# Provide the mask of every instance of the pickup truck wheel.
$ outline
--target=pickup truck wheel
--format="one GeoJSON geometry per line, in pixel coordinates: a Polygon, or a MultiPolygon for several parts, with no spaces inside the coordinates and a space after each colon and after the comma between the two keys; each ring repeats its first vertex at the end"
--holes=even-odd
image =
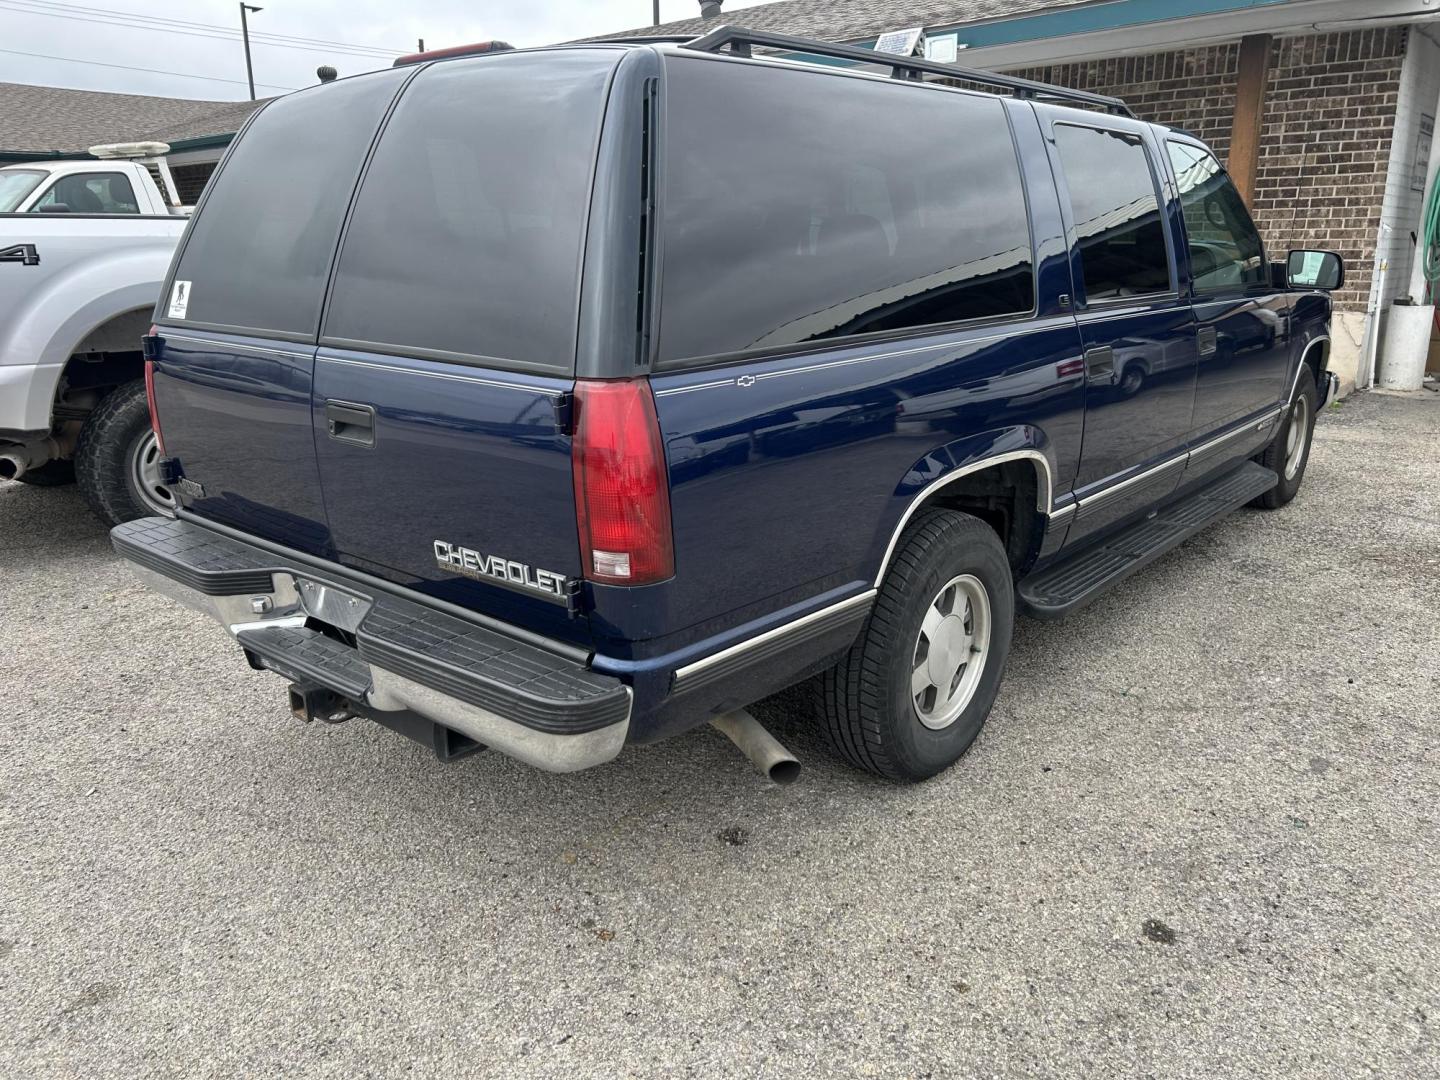
{"type": "Polygon", "coordinates": [[[982,521],[960,512],[939,509],[922,512],[907,528],[860,637],[840,663],[816,679],[817,713],[821,735],[837,755],[858,767],[895,781],[913,782],[932,777],[958,760],[973,744],[990,712],[1008,654],[1014,619],[1013,579],[1006,553],[996,533],[982,521]]]}
{"type": "Polygon", "coordinates": [[[52,460],[39,467],[28,469],[18,478],[19,482],[38,487],[57,487],[75,483],[76,479],[74,464],[72,460],[52,460]]]}
{"type": "Polygon", "coordinates": [[[1273,440],[1254,460],[1278,474],[1277,486],[1252,501],[1251,505],[1267,509],[1276,509],[1287,504],[1294,498],[1302,483],[1313,438],[1317,401],[1317,390],[1308,379],[1302,378],[1294,398],[1288,408],[1273,440]]]}
{"type": "Polygon", "coordinates": [[[159,446],[151,427],[143,380],[137,380],[114,389],[89,416],[79,438],[75,459],[78,484],[89,506],[104,522],[111,526],[140,517],[155,515],[174,516],[175,498],[159,476],[159,446]]]}

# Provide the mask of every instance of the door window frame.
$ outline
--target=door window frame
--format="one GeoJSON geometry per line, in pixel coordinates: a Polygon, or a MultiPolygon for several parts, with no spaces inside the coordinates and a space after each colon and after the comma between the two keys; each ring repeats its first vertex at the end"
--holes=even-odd
{"type": "Polygon", "coordinates": [[[1047,137],[1072,271],[1072,283],[1076,296],[1072,309],[1078,312],[1093,311],[1152,304],[1182,298],[1179,283],[1179,260],[1167,210],[1169,171],[1161,173],[1157,167],[1155,149],[1145,132],[1107,124],[1066,118],[1049,120],[1047,137]],[[1079,238],[1068,177],[1055,133],[1058,127],[1071,127],[1096,131],[1136,143],[1144,154],[1150,174],[1165,243],[1169,287],[1164,290],[1130,296],[1090,300],[1085,282],[1083,255],[1079,248],[1079,238]]]}
{"type": "Polygon", "coordinates": [[[1270,277],[1270,262],[1263,235],[1227,169],[1212,149],[1203,144],[1172,136],[1165,137],[1165,162],[1166,174],[1174,194],[1176,213],[1184,241],[1184,269],[1190,299],[1195,302],[1207,302],[1213,300],[1258,295],[1266,295],[1276,292],[1270,277]],[[1216,163],[1221,173],[1228,179],[1240,198],[1260,245],[1260,256],[1263,272],[1262,281],[1223,286],[1201,292],[1196,285],[1190,253],[1190,239],[1178,177],[1169,156],[1168,146],[1172,143],[1204,154],[1216,163]]]}
{"type": "MultiPolygon", "coordinates": [[[[125,183],[135,207],[135,211],[121,210],[103,210],[98,212],[72,211],[72,213],[93,216],[140,216],[143,212],[130,179],[123,171],[95,172],[91,171],[66,173],[57,177],[33,199],[28,213],[42,213],[42,203],[58,186],[68,180],[77,179],[84,185],[87,179],[107,178],[107,184],[113,182],[111,178],[118,177],[125,183]]],[[[96,198],[101,198],[97,193],[96,198]]]]}

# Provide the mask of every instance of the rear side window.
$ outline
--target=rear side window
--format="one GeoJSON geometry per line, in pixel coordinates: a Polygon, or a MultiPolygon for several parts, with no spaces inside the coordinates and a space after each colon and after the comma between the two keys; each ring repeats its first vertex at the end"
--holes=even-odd
{"type": "Polygon", "coordinates": [[[606,84],[619,56],[613,49],[488,57],[437,64],[423,71],[404,92],[366,172],[341,252],[324,332],[325,341],[542,370],[573,370],[581,256],[606,84]]]}
{"type": "Polygon", "coordinates": [[[139,207],[129,179],[122,173],[84,173],[65,176],[58,180],[36,200],[30,212],[42,212],[47,206],[64,205],[71,213],[92,214],[139,214],[139,207]]]}
{"type": "Polygon", "coordinates": [[[662,362],[1028,312],[1034,304],[1031,245],[1021,177],[1002,103],[992,98],[822,74],[672,57],[668,74],[664,150],[663,275],[658,355],[662,362]]]}
{"type": "Polygon", "coordinates": [[[173,278],[190,283],[184,320],[311,338],[316,330],[324,289],[344,213],[365,156],[384,113],[410,69],[398,70],[341,81],[275,100],[263,109],[231,150],[191,228],[173,278]]]}
{"type": "Polygon", "coordinates": [[[1060,123],[1054,130],[1069,194],[1073,223],[1078,236],[1087,302],[1096,302],[1166,292],[1172,289],[1166,243],[1155,183],[1144,144],[1132,135],[1060,123]]]}
{"type": "Polygon", "coordinates": [[[1211,154],[1196,147],[1169,141],[1167,147],[1179,188],[1195,289],[1199,294],[1268,283],[1261,239],[1238,191],[1229,177],[1211,154]]]}

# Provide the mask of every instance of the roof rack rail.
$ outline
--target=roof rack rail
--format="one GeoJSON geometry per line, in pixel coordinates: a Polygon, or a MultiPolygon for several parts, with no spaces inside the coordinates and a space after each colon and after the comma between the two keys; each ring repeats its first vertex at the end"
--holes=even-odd
{"type": "Polygon", "coordinates": [[[685,41],[683,47],[700,51],[715,53],[727,48],[732,54],[749,57],[753,46],[849,60],[860,63],[891,67],[892,78],[919,80],[926,74],[958,79],[1010,92],[1022,99],[1054,99],[1099,107],[1116,114],[1134,118],[1134,114],[1122,99],[1001,74],[890,53],[878,53],[870,49],[766,32],[750,31],[740,27],[724,25],[706,34],[685,41]]]}
{"type": "Polygon", "coordinates": [[[620,35],[589,39],[585,39],[581,44],[591,45],[596,44],[615,44],[634,45],[657,44],[682,44],[695,40],[694,34],[646,35],[620,35]]]}

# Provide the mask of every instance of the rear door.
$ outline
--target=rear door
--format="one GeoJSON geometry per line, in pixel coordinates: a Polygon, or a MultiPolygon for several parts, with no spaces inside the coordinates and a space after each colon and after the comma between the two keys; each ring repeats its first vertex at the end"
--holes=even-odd
{"type": "Polygon", "coordinates": [[[250,124],[225,159],[189,229],[156,313],[160,341],[155,376],[156,403],[168,455],[175,457],[200,494],[186,503],[196,514],[322,557],[332,554],[316,462],[311,412],[315,341],[323,298],[345,209],[382,116],[409,72],[395,71],[338,82],[273,101],[250,124]]]}
{"type": "Polygon", "coordinates": [[[581,576],[568,423],[574,381],[580,272],[599,135],[610,78],[620,53],[613,49],[485,56],[437,63],[421,71],[399,100],[367,167],[342,242],[322,332],[314,382],[313,415],[320,478],[337,558],[349,565],[555,636],[579,639],[586,625],[568,617],[568,588],[581,576]]]}
{"type": "Polygon", "coordinates": [[[1070,544],[1096,533],[1163,498],[1177,486],[1184,466],[1183,444],[1190,429],[1196,377],[1196,328],[1190,303],[1178,293],[1171,238],[1162,208],[1160,170],[1142,126],[1097,117],[1093,122],[1049,111],[1053,162],[1072,250],[1076,313],[1085,350],[1086,403],[1083,441],[1075,491],[1081,505],[1066,542],[1070,544]]]}

